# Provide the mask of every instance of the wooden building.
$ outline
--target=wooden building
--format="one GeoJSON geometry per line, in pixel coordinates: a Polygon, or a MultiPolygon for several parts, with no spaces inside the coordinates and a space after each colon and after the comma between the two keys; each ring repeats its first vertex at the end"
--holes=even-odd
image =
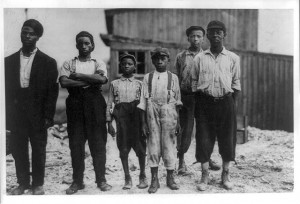
{"type": "MultiPolygon", "coordinates": [[[[188,47],[187,37],[185,33],[186,28],[193,25],[199,25],[206,29],[207,24],[212,20],[218,20],[223,21],[227,29],[227,35],[225,39],[225,47],[230,50],[234,50],[237,54],[241,56],[241,71],[242,93],[240,98],[238,111],[240,115],[247,115],[249,119],[249,125],[264,129],[277,129],[293,131],[293,56],[277,55],[265,53],[261,53],[257,51],[258,39],[258,9],[111,9],[105,11],[108,34],[99,34],[105,44],[111,48],[111,55],[108,73],[111,80],[120,77],[119,66],[119,56],[125,51],[135,55],[138,61],[136,77],[141,80],[145,74],[155,69],[151,62],[150,51],[156,47],[167,47],[170,51],[171,65],[168,70],[173,71],[175,57],[179,52],[188,47]]],[[[207,39],[203,47],[207,48],[209,44],[207,39]]]]}

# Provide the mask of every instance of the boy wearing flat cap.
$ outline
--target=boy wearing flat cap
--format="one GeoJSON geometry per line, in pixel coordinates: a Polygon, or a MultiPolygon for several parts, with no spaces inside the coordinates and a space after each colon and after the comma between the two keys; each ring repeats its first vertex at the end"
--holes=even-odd
{"type": "MultiPolygon", "coordinates": [[[[181,52],[176,56],[175,63],[175,74],[178,76],[181,94],[182,98],[181,98],[183,105],[179,112],[180,120],[180,125],[182,129],[181,133],[177,136],[177,155],[179,159],[178,174],[185,175],[187,172],[187,168],[185,164],[184,158],[184,154],[188,151],[191,143],[191,139],[194,125],[194,117],[195,101],[194,94],[191,88],[191,69],[193,64],[193,60],[195,56],[199,53],[203,51],[201,47],[204,41],[205,30],[200,26],[192,26],[186,29],[187,39],[190,45],[189,48],[181,52]]],[[[209,164],[211,169],[215,170],[219,170],[220,168],[216,163],[209,159],[209,164]]]]}
{"type": "Polygon", "coordinates": [[[155,71],[145,75],[142,88],[140,103],[137,107],[144,111],[143,124],[143,133],[147,136],[148,158],[148,163],[151,168],[151,184],[148,190],[149,193],[155,193],[160,186],[158,178],[158,168],[161,156],[167,171],[167,185],[170,189],[175,190],[179,189],[179,187],[175,182],[173,173],[175,168],[176,158],[176,135],[180,129],[178,114],[178,108],[182,105],[178,79],[178,77],[167,70],[170,61],[169,56],[170,55],[168,49],[159,47],[154,50],[151,53],[152,62],[155,67],[155,71]]]}
{"type": "Polygon", "coordinates": [[[69,146],[71,151],[71,155],[73,171],[73,184],[66,190],[66,194],[73,194],[84,188],[83,177],[84,169],[85,145],[87,139],[91,153],[95,172],[96,182],[101,191],[107,191],[111,189],[111,186],[106,183],[105,174],[106,152],[107,133],[105,116],[106,112],[106,103],[104,98],[101,93],[101,85],[108,82],[106,66],[103,61],[97,61],[91,57],[91,53],[94,49],[94,43],[93,36],[84,30],[76,35],[76,47],[79,52],[79,56],[64,63],[61,69],[60,83],[62,87],[68,89],[69,95],[66,100],[66,109],[68,126],[67,128],[69,139],[69,146]]]}
{"type": "Polygon", "coordinates": [[[112,81],[110,85],[108,99],[106,115],[106,120],[108,123],[108,132],[113,136],[115,135],[115,131],[112,125],[112,119],[116,119],[117,133],[117,143],[123,168],[125,175],[125,183],[123,187],[123,190],[131,189],[132,185],[132,180],[129,172],[128,161],[128,155],[132,147],[139,159],[140,171],[138,188],[143,189],[148,187],[145,171],[146,143],[146,139],[142,132],[141,116],[142,111],[136,107],[139,104],[140,100],[142,86],[142,82],[134,78],[133,74],[136,69],[136,60],[134,56],[127,53],[122,54],[120,57],[120,67],[123,74],[120,79],[112,81]],[[112,109],[113,102],[115,106],[113,110],[112,109]]]}
{"type": "Polygon", "coordinates": [[[41,195],[45,193],[43,188],[45,171],[47,136],[47,128],[53,125],[53,119],[55,112],[56,103],[58,95],[58,85],[57,81],[58,73],[56,61],[52,58],[40,51],[36,46],[37,42],[43,34],[43,27],[41,23],[34,19],[29,19],[22,25],[21,34],[22,48],[17,52],[5,58],[5,77],[6,111],[6,129],[11,131],[10,142],[13,157],[15,161],[17,181],[19,186],[12,190],[11,195],[23,195],[25,190],[30,188],[30,165],[28,147],[28,142],[30,141],[32,152],[32,174],[32,195],[41,195]]]}
{"type": "Polygon", "coordinates": [[[192,70],[192,90],[195,94],[196,106],[195,105],[196,128],[196,158],[202,165],[202,172],[201,183],[197,186],[198,190],[203,191],[207,189],[209,180],[208,162],[212,152],[216,138],[218,142],[219,150],[223,162],[222,167],[223,169],[221,178],[223,187],[229,190],[233,188],[233,184],[229,180],[229,167],[230,161],[235,161],[236,133],[236,105],[238,93],[241,89],[240,80],[240,58],[234,53],[227,50],[223,45],[224,40],[226,36],[226,29],[224,23],[217,21],[210,21],[207,27],[207,37],[210,42],[210,48],[196,56],[194,60],[194,64],[192,70]]]}

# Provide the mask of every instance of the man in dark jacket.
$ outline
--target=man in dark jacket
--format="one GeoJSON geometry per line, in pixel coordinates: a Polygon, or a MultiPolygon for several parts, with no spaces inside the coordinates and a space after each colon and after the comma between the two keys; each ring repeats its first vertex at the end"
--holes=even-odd
{"type": "Polygon", "coordinates": [[[10,142],[12,153],[15,161],[17,180],[19,186],[12,190],[11,195],[22,195],[24,191],[30,187],[30,166],[28,148],[28,141],[30,141],[32,149],[32,192],[35,196],[44,194],[43,184],[44,183],[46,152],[47,136],[47,128],[53,125],[53,119],[55,112],[55,108],[58,95],[58,82],[57,84],[58,73],[56,61],[42,52],[36,47],[36,43],[43,34],[43,27],[37,20],[29,19],[22,25],[21,34],[22,48],[17,52],[5,58],[5,85],[6,107],[6,129],[11,131],[10,142]]]}

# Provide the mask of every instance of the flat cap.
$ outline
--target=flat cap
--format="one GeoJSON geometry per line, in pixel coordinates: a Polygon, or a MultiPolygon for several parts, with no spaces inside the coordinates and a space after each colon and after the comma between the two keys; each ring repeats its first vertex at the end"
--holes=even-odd
{"type": "Polygon", "coordinates": [[[168,56],[169,58],[170,54],[170,53],[168,49],[166,48],[156,47],[158,48],[156,48],[150,52],[151,54],[151,58],[153,58],[153,57],[158,55],[161,56],[168,56]]]}
{"type": "Polygon", "coordinates": [[[221,29],[225,32],[226,32],[226,28],[223,22],[215,20],[211,21],[210,21],[207,26],[207,30],[215,28],[217,28],[221,29]]]}
{"type": "Polygon", "coordinates": [[[200,30],[204,33],[202,34],[205,35],[205,31],[204,28],[203,28],[200,26],[190,26],[190,27],[186,29],[186,34],[188,37],[190,33],[194,30],[200,30]]]}
{"type": "Polygon", "coordinates": [[[135,65],[136,65],[136,60],[135,56],[125,52],[125,53],[122,54],[119,59],[119,60],[121,63],[122,59],[127,58],[129,58],[133,60],[135,65]]]}

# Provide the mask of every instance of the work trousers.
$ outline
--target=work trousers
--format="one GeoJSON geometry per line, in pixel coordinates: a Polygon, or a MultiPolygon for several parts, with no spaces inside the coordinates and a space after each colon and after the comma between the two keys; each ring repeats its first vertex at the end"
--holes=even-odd
{"type": "Polygon", "coordinates": [[[19,117],[15,117],[14,122],[15,126],[12,131],[10,136],[11,138],[11,144],[12,154],[15,161],[17,181],[20,185],[30,186],[30,172],[29,149],[28,142],[30,141],[31,146],[32,150],[32,187],[41,186],[44,184],[45,168],[46,156],[47,134],[46,128],[38,127],[31,123],[32,113],[28,109],[30,101],[27,88],[23,89],[25,90],[20,91],[19,100],[23,102],[18,106],[16,111],[19,117]]]}
{"type": "Polygon", "coordinates": [[[147,99],[147,122],[150,134],[147,142],[148,152],[148,163],[150,167],[157,167],[159,164],[161,156],[163,158],[165,168],[171,170],[175,169],[176,155],[176,134],[175,134],[178,116],[175,104],[165,104],[161,105],[154,103],[151,99],[147,99]]]}
{"type": "Polygon", "coordinates": [[[132,147],[138,157],[146,157],[146,138],[142,134],[141,126],[140,111],[137,107],[139,101],[134,101],[129,103],[121,103],[117,104],[114,108],[113,115],[116,121],[117,131],[117,145],[120,152],[120,158],[128,158],[128,155],[132,147]]]}
{"type": "Polygon", "coordinates": [[[236,132],[237,128],[236,123],[236,112],[235,107],[234,100],[231,94],[225,96],[221,99],[215,99],[202,93],[196,93],[196,105],[195,109],[196,125],[196,160],[202,163],[208,162],[211,156],[215,142],[216,138],[217,138],[219,148],[219,152],[221,156],[223,161],[227,162],[235,160],[236,137],[236,132]]]}
{"type": "Polygon", "coordinates": [[[183,156],[188,150],[190,146],[194,126],[194,122],[195,98],[193,94],[184,94],[182,91],[182,96],[181,98],[183,105],[180,110],[179,114],[180,120],[180,125],[182,130],[180,134],[177,137],[177,148],[178,154],[177,152],[178,157],[183,156]]]}
{"type": "Polygon", "coordinates": [[[106,117],[105,119],[106,109],[106,102],[99,89],[95,88],[87,88],[85,89],[78,89],[79,91],[75,94],[70,94],[66,100],[66,108],[68,124],[69,145],[71,152],[73,172],[73,182],[81,184],[83,181],[83,175],[85,167],[84,158],[85,160],[85,144],[87,139],[93,161],[96,178],[96,184],[105,181],[106,145],[107,140],[106,117]]]}

